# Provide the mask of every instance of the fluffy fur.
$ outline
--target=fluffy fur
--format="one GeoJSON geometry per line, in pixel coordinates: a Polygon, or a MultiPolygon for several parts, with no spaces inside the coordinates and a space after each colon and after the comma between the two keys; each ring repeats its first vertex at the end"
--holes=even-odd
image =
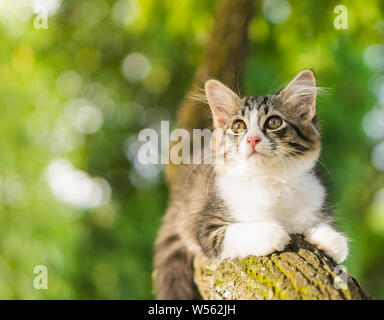
{"type": "Polygon", "coordinates": [[[290,239],[290,234],[304,234],[307,240],[323,250],[337,262],[342,262],[348,254],[347,239],[333,228],[333,219],[326,209],[325,190],[314,171],[321,147],[316,110],[316,98],[317,90],[315,77],[310,70],[303,70],[279,93],[266,96],[241,98],[217,80],[207,81],[205,88],[206,97],[212,112],[213,122],[216,132],[212,142],[215,161],[213,165],[202,164],[186,166],[180,179],[171,191],[171,200],[156,242],[154,264],[157,299],[194,299],[199,297],[193,281],[193,257],[197,254],[203,254],[217,262],[227,258],[244,257],[249,255],[264,256],[283,249],[290,239]],[[253,137],[257,137],[256,146],[250,142],[253,137]],[[242,131],[235,128],[239,121],[242,131]]]}

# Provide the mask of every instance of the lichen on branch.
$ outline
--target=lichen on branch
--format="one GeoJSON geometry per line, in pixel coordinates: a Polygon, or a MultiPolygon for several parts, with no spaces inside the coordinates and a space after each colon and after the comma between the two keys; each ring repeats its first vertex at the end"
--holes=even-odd
{"type": "Polygon", "coordinates": [[[329,300],[360,300],[371,299],[352,276],[345,272],[341,275],[342,268],[337,268],[337,264],[327,255],[307,242],[300,236],[295,235],[291,242],[283,252],[278,252],[266,257],[256,257],[252,256],[245,258],[226,260],[217,265],[203,257],[196,257],[194,262],[195,272],[195,281],[203,298],[222,300],[232,299],[237,300],[249,299],[254,300],[290,300],[294,299],[329,300]]]}

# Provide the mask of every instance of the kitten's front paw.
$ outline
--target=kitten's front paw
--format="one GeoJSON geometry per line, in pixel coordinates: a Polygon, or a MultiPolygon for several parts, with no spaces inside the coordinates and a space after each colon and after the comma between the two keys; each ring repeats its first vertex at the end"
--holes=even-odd
{"type": "Polygon", "coordinates": [[[311,228],[304,234],[306,240],[325,252],[330,256],[338,263],[343,262],[346,258],[348,254],[348,247],[347,238],[343,235],[339,233],[326,224],[323,224],[317,227],[311,228]]]}
{"type": "Polygon", "coordinates": [[[259,223],[238,223],[228,226],[224,237],[223,250],[221,257],[222,259],[240,257],[246,257],[250,255],[261,256],[265,256],[277,251],[282,251],[291,239],[285,230],[281,228],[278,224],[266,222],[261,222],[259,223]]]}

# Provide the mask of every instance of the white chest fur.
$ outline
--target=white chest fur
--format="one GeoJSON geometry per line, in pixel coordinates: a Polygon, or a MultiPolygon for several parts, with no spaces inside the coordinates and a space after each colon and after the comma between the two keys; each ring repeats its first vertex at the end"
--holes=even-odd
{"type": "Polygon", "coordinates": [[[217,176],[217,188],[219,194],[227,204],[234,219],[239,222],[273,222],[277,223],[289,233],[301,233],[318,220],[324,198],[324,190],[318,179],[309,172],[288,181],[280,181],[276,179],[265,177],[251,177],[243,175],[221,175],[217,176]]]}

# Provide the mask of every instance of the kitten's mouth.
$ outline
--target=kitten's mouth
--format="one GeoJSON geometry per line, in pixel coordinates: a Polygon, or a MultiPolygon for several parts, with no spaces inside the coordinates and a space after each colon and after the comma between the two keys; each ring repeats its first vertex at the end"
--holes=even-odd
{"type": "Polygon", "coordinates": [[[247,159],[256,158],[254,159],[261,158],[268,158],[268,152],[267,154],[265,150],[261,150],[251,149],[253,150],[249,150],[248,154],[246,155],[246,159],[247,159]]]}
{"type": "Polygon", "coordinates": [[[256,150],[252,150],[247,156],[247,158],[249,158],[253,156],[256,156],[257,154],[256,150]]]}
{"type": "Polygon", "coordinates": [[[262,154],[254,149],[247,155],[247,159],[248,159],[254,156],[262,156],[262,154]]]}

